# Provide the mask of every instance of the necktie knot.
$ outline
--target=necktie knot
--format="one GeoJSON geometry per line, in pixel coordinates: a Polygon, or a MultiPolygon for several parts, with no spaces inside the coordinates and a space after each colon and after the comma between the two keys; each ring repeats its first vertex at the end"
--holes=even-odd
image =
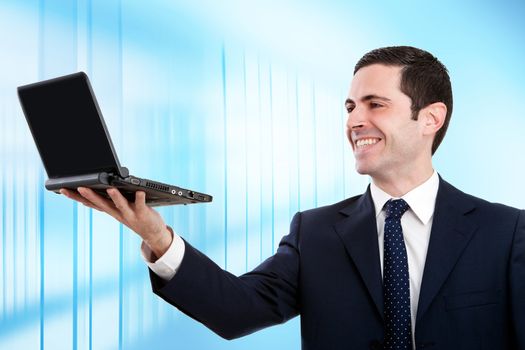
{"type": "Polygon", "coordinates": [[[385,205],[386,214],[386,218],[389,219],[400,219],[404,213],[408,210],[409,206],[404,199],[395,199],[397,200],[390,199],[385,205]]]}

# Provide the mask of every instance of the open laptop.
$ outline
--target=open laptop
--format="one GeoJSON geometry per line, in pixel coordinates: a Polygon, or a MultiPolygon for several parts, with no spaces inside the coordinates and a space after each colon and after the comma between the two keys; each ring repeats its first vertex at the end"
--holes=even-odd
{"type": "Polygon", "coordinates": [[[108,131],[88,78],[84,72],[77,73],[18,87],[18,96],[27,121],[48,176],[45,186],[48,190],[59,193],[60,187],[75,190],[79,187],[88,187],[109,199],[105,189],[116,186],[128,200],[134,201],[136,191],[144,191],[146,195],[146,203],[150,206],[212,202],[212,196],[171,185],[129,175],[128,169],[120,165],[108,131]]]}

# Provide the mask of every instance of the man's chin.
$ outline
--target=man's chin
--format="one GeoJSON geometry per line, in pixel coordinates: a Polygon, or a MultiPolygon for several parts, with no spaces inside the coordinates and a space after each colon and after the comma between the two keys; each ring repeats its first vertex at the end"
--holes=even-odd
{"type": "Polygon", "coordinates": [[[361,175],[370,175],[370,169],[367,167],[361,165],[356,164],[356,172],[361,175]]]}

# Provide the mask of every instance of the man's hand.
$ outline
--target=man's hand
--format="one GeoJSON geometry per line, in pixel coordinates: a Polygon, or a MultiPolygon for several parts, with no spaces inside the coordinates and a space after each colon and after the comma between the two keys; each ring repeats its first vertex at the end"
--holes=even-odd
{"type": "Polygon", "coordinates": [[[111,200],[104,198],[88,188],[79,187],[76,192],[61,188],[60,193],[71,199],[78,201],[86,206],[100,211],[105,212],[138,234],[150,248],[157,258],[161,257],[167,250],[171,244],[172,240],[172,235],[159,213],[146,205],[145,200],[146,196],[144,191],[137,191],[135,195],[135,202],[133,203],[124,198],[117,188],[108,188],[107,192],[111,200]]]}

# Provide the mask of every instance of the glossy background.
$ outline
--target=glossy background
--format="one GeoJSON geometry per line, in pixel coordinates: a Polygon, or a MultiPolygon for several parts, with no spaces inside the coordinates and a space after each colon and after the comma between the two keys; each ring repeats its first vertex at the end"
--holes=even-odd
{"type": "Polygon", "coordinates": [[[353,158],[344,136],[345,112],[343,106],[355,62],[369,49],[390,45],[413,45],[432,51],[449,69],[453,83],[455,102],[450,130],[435,158],[435,166],[443,177],[468,193],[521,208],[525,207],[524,158],[525,44],[525,5],[519,1],[293,1],[138,1],[134,0],[22,1],[0,1],[0,349],[133,349],[156,348],[187,349],[300,349],[299,318],[239,340],[225,341],[154,296],[139,252],[140,240],[111,219],[43,190],[45,174],[16,97],[16,86],[81,70],[90,77],[122,164],[134,174],[214,194],[213,204],[160,209],[161,213],[174,229],[223,267],[240,275],[273,253],[294,212],[334,202],[364,191],[369,180],[354,173],[353,158]]]}

